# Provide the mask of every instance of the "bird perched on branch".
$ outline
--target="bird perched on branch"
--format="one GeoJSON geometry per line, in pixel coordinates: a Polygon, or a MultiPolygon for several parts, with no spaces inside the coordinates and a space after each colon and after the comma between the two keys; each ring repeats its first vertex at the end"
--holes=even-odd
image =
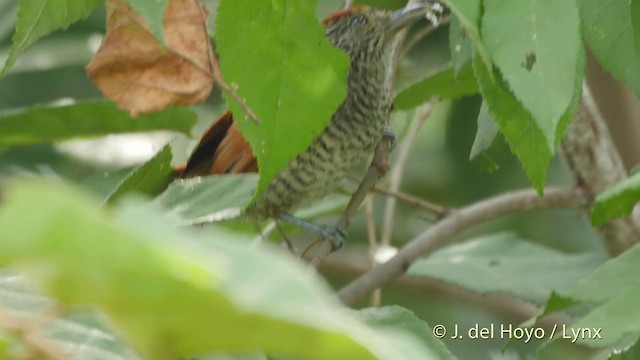
{"type": "MultiPolygon", "coordinates": [[[[424,3],[393,12],[369,7],[353,7],[336,12],[324,20],[326,38],[336,47],[347,53],[351,59],[348,77],[348,93],[344,101],[333,115],[330,124],[313,141],[305,151],[296,156],[245,209],[245,215],[254,220],[281,219],[291,222],[297,222],[288,213],[302,204],[326,195],[342,180],[350,169],[369,155],[385,133],[392,136],[387,127],[392,105],[392,94],[395,34],[401,29],[426,16],[432,15],[439,8],[430,3],[424,3]]],[[[258,165],[249,145],[235,126],[232,114],[226,111],[207,131],[192,154],[181,176],[188,177],[211,174],[254,172],[258,170],[258,165]]],[[[331,229],[325,228],[323,234],[331,238],[331,229]]],[[[335,245],[340,246],[338,238],[335,245]]]]}

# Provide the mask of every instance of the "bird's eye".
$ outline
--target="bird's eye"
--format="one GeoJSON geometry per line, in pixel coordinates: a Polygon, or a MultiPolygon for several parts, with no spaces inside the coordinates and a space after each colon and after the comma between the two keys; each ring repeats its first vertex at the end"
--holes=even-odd
{"type": "Polygon", "coordinates": [[[354,25],[364,25],[368,23],[368,22],[367,18],[363,15],[357,15],[351,19],[351,24],[354,25]]]}

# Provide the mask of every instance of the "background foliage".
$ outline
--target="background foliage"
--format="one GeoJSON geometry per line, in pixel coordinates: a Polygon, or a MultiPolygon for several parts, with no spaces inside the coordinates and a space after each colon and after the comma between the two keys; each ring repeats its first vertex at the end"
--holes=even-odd
{"type": "MultiPolygon", "coordinates": [[[[609,358],[635,358],[640,327],[638,268],[640,254],[637,246],[610,260],[593,228],[610,219],[628,215],[640,198],[638,174],[602,193],[594,203],[590,220],[573,211],[541,210],[511,216],[476,227],[410,267],[407,274],[383,288],[381,306],[369,307],[368,298],[350,310],[334,300],[335,291],[371,266],[364,215],[351,226],[347,247],[331,257],[318,273],[272,244],[282,240],[269,223],[262,229],[272,241],[261,241],[253,225],[228,220],[321,130],[344,95],[346,58],[324,41],[319,20],[342,5],[341,1],[205,1],[211,19],[207,22],[224,78],[264,123],[258,126],[238,115],[239,125],[260,157],[261,174],[172,181],[172,166],[183,164],[199,135],[226,106],[241,115],[239,104],[216,88],[204,104],[168,109],[134,118],[102,97],[83,70],[96,51],[106,27],[102,1],[34,1],[2,0],[0,26],[0,59],[4,59],[0,89],[0,230],[0,320],[0,357],[105,359],[222,358],[375,358],[396,359],[609,358]],[[494,337],[487,339],[435,339],[433,326],[464,330],[492,325],[535,326],[549,335],[557,325],[601,329],[603,339],[537,339],[530,342],[494,337]]],[[[573,186],[556,155],[581,96],[586,71],[600,65],[636,95],[640,95],[640,5],[639,1],[447,0],[451,21],[422,39],[400,60],[392,125],[400,139],[407,138],[412,120],[427,103],[432,113],[416,135],[404,172],[402,191],[453,209],[513,189],[534,186],[541,195],[546,185],[573,186]]],[[[402,247],[438,220],[434,214],[409,204],[399,202],[391,235],[394,247],[402,247]]],[[[298,213],[305,218],[330,224],[343,209],[354,186],[346,181],[343,189],[298,213]]],[[[149,7],[147,1],[129,2],[163,45],[162,12],[168,1],[149,7]]],[[[369,0],[356,3],[398,10],[406,3],[399,0],[369,0]]],[[[371,219],[382,224],[385,197],[376,195],[371,219]]],[[[303,247],[311,235],[286,227],[296,246],[303,247]]],[[[411,31],[410,39],[428,25],[424,22],[411,31]]],[[[628,168],[640,159],[626,156],[628,168]]]]}

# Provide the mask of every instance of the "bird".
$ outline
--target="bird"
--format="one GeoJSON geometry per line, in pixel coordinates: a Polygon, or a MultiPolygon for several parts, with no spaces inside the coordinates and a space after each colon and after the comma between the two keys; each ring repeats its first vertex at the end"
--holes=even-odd
{"type": "MultiPolygon", "coordinates": [[[[323,235],[331,239],[335,247],[341,246],[345,234],[344,230],[307,223],[290,215],[291,211],[331,192],[352,168],[368,157],[385,134],[391,136],[388,124],[393,105],[394,41],[397,32],[422,18],[432,16],[437,3],[422,3],[393,12],[366,6],[351,7],[334,12],[322,22],[325,28],[325,37],[337,48],[345,52],[351,58],[347,81],[348,89],[346,98],[334,113],[328,126],[270,182],[266,189],[256,196],[244,210],[243,215],[254,220],[278,219],[317,230],[323,235]]],[[[233,114],[226,110],[206,131],[179,175],[184,178],[214,174],[258,172],[258,163],[248,143],[243,137],[233,120],[233,114]]]]}

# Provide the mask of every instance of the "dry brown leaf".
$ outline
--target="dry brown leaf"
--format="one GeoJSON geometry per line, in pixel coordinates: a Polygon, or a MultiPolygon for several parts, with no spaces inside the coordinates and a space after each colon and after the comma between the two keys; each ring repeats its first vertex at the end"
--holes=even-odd
{"type": "Polygon", "coordinates": [[[213,55],[206,30],[206,11],[194,0],[169,0],[163,19],[163,34],[167,47],[163,48],[139,15],[123,0],[107,0],[107,31],[100,48],[87,67],[88,75],[106,97],[114,101],[120,107],[130,111],[132,116],[157,111],[172,105],[187,105],[207,99],[211,91],[213,82],[212,71],[213,55]]]}

